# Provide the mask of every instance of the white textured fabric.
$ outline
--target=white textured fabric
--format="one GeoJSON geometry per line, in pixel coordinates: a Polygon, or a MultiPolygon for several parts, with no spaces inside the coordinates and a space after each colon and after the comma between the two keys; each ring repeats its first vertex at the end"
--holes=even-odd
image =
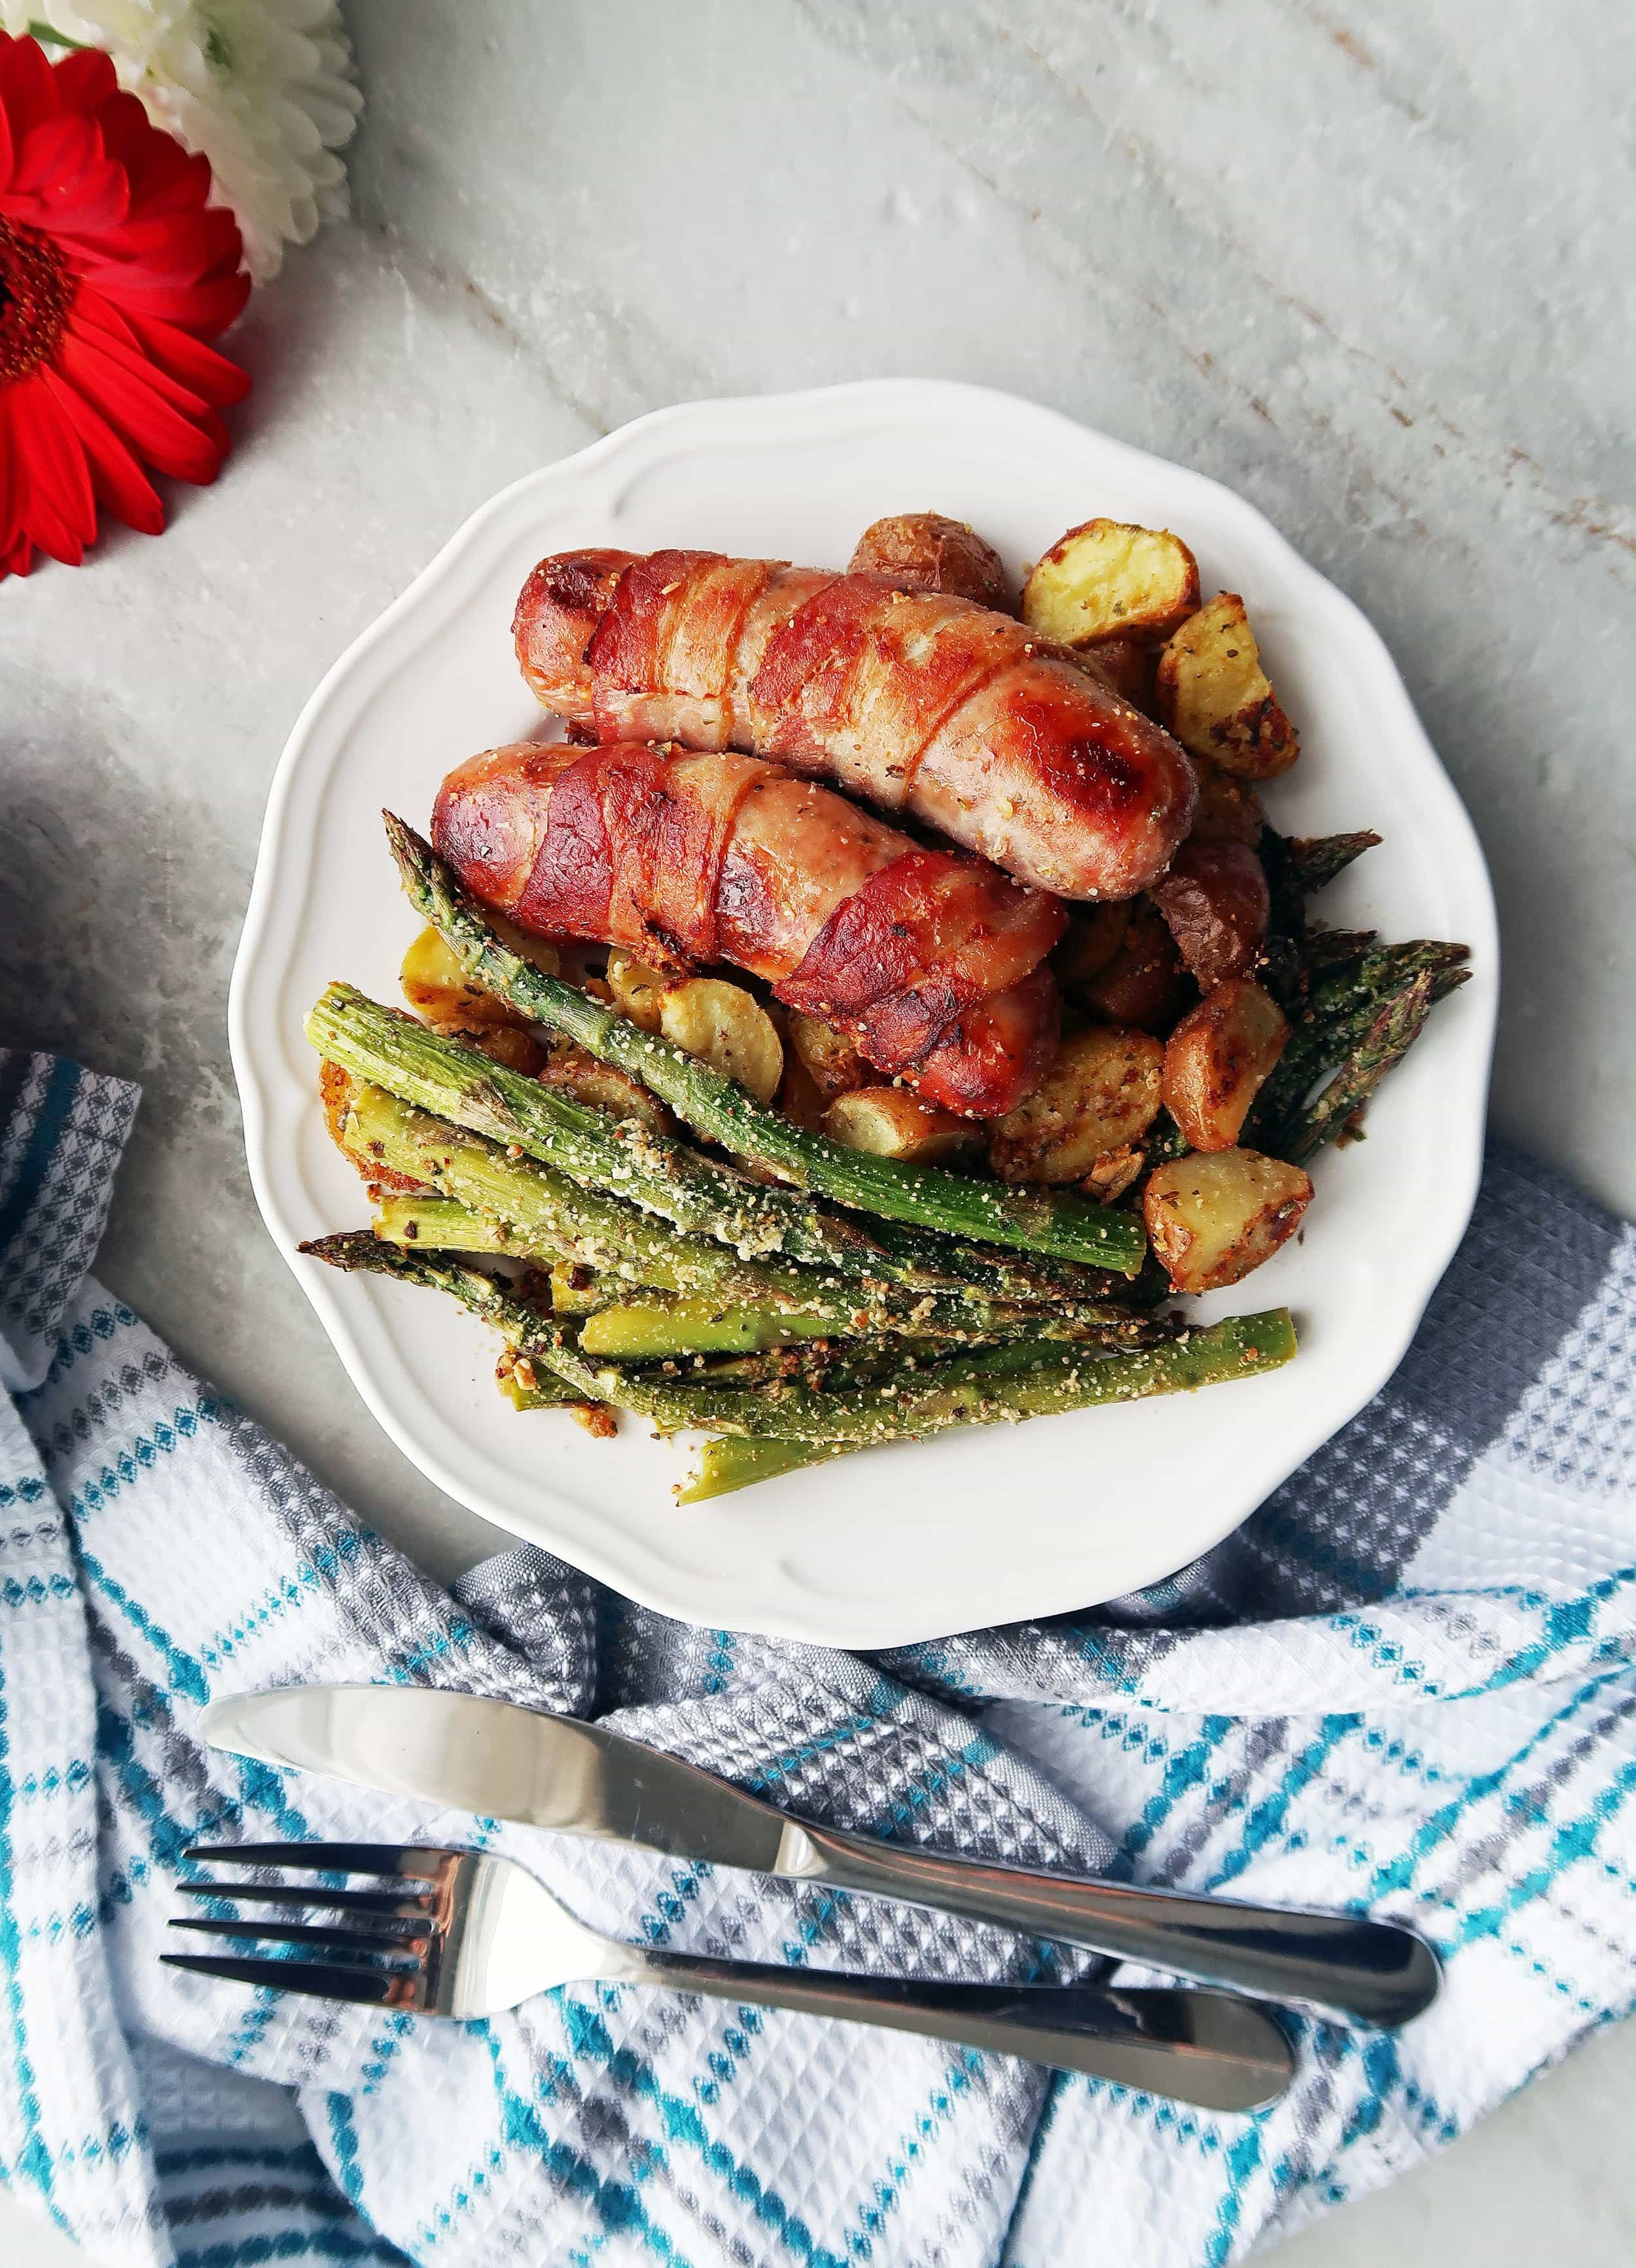
{"type": "Polygon", "coordinates": [[[93,1074],[46,1054],[0,1049],[0,1385],[7,1393],[38,1385],[46,1373],[67,1305],[78,1291],[102,1235],[115,1167],[134,1116],[137,1091],[128,1082],[93,1074]]]}
{"type": "Polygon", "coordinates": [[[69,1307],[45,1382],[0,1416],[0,2169],[107,2263],[225,2268],[285,2259],[490,2264],[1050,2268],[1095,2258],[1157,2268],[1223,2263],[1434,2149],[1636,1994],[1636,1529],[1632,1234],[1522,1160],[1495,1159],[1468,1240],[1392,1385],[1229,1542],[1171,1585],[1086,1617],[951,1638],[873,1660],[665,1623],[530,1550],[487,1564],[450,1597],[428,1583],[92,1284],[69,1307]],[[491,2022],[453,2027],[185,1977],[156,1962],[192,1841],[326,1835],[479,1841],[522,1857],[593,1923],[650,1941],[792,1962],[1013,1977],[1067,1971],[1050,1950],[916,1911],[506,1829],[272,1771],[201,1749],[193,1727],[206,1697],[310,1676],[416,1680],[601,1716],[804,1812],[948,1848],[1411,1918],[1442,1950],[1448,1989],[1432,2013],[1395,2037],[1301,2022],[1295,2086],[1256,2118],[1223,2117],[937,2044],[627,1988],[568,1989],[491,2022]]]}

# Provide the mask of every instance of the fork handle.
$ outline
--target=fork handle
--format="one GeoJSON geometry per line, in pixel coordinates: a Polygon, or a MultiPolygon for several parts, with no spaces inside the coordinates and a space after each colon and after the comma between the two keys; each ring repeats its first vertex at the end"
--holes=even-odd
{"type": "Polygon", "coordinates": [[[1263,1997],[1297,2000],[1363,2025],[1390,2028],[1408,2021],[1429,2006],[1441,1983],[1438,1957],[1424,1939],[1404,1926],[1345,1914],[1268,1908],[1205,1896],[1043,1874],[881,1841],[804,1820],[787,1823],[777,1871],[864,1895],[893,1897],[1263,1997]]]}
{"type": "Polygon", "coordinates": [[[1248,2112],[1281,2095],[1293,2072],[1293,2053],[1284,2032],[1264,2009],[1221,1993],[1195,1990],[1107,1991],[1087,1987],[945,1983],[793,1969],[645,1950],[637,1973],[642,1980],[736,2002],[871,2024],[1014,2056],[1136,2088],[1216,2110],[1248,2112]]]}

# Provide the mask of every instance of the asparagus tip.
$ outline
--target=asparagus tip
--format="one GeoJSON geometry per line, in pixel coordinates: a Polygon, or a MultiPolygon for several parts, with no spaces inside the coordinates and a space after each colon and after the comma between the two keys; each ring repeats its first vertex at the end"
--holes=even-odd
{"type": "Polygon", "coordinates": [[[369,1265],[380,1266],[379,1242],[372,1228],[333,1233],[301,1241],[297,1248],[298,1255],[321,1260],[327,1264],[346,1270],[369,1265]]]}

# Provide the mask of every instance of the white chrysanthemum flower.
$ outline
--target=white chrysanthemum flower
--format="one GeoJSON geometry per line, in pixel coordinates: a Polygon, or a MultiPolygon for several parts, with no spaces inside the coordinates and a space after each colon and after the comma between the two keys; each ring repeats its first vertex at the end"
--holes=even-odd
{"type": "Polygon", "coordinates": [[[139,96],[153,122],[210,159],[215,180],[214,201],[232,208],[243,236],[247,265],[258,283],[277,273],[286,242],[306,243],[323,221],[345,216],[346,170],[335,153],[353,132],[363,99],[353,80],[351,50],[335,0],[0,0],[0,23],[14,34],[47,28],[108,52],[122,85],[139,96]]]}

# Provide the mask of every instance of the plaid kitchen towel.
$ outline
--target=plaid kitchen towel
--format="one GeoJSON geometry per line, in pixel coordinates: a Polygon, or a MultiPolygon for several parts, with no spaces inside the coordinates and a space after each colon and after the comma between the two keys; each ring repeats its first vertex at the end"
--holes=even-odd
{"type": "Polygon", "coordinates": [[[449,1596],[428,1582],[90,1280],[78,1284],[132,1106],[131,1091],[33,1059],[9,1077],[0,1309],[21,1391],[0,1423],[0,2171],[102,2263],[224,2268],[286,2260],[675,2268],[1049,2268],[1095,2257],[1149,2268],[1223,2263],[1389,2177],[1448,2140],[1636,1996],[1636,1449],[1633,1234],[1524,1160],[1495,1154],[1470,1234],[1389,1388],[1187,1578],[1091,1615],[920,1645],[874,1660],[664,1622],[532,1550],[488,1563],[449,1596]],[[1258,2117],[1214,2117],[991,2055],[630,1988],[571,1988],[463,2027],[291,1999],[163,1970],[155,1958],[195,1837],[476,1838],[521,1856],[593,1924],[652,1941],[787,1962],[1001,1977],[1051,1973],[1051,1951],[916,1911],[524,1832],[274,1771],[201,1749],[195,1714],[209,1697],[310,1677],[424,1681],[600,1716],[810,1815],[948,1848],[1277,1901],[1354,1906],[1411,1920],[1440,1947],[1448,1983],[1433,2011],[1396,2036],[1303,2021],[1294,2087],[1258,2117]]]}

